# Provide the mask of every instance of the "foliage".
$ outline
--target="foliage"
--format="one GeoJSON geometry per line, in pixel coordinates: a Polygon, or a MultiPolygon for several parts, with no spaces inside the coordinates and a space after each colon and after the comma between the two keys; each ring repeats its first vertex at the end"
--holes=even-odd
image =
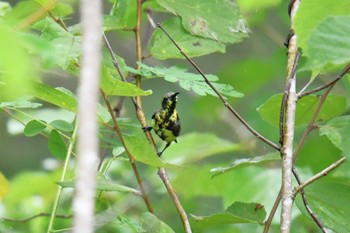
{"type": "MultiPolygon", "coordinates": [[[[212,84],[258,132],[276,143],[279,139],[278,128],[285,77],[285,50],[281,47],[289,26],[285,0],[254,1],[148,0],[142,4],[143,61],[135,61],[133,34],[137,21],[136,0],[105,1],[105,8],[111,11],[104,16],[103,30],[113,43],[120,71],[116,70],[108,50],[104,46],[100,88],[108,97],[116,111],[123,107],[118,121],[126,147],[115,133],[111,114],[102,98],[98,109],[101,159],[97,181],[96,220],[96,232],[182,232],[183,228],[175,209],[156,173],[158,167],[166,168],[195,232],[262,232],[263,225],[280,188],[280,154],[246,132],[220,101],[204,79],[193,68],[160,28],[151,29],[150,19],[161,24],[187,55],[195,60],[204,72],[212,84]],[[159,108],[161,95],[169,91],[180,91],[178,109],[182,122],[182,134],[159,159],[134,116],[135,108],[124,98],[140,96],[149,123],[152,112],[159,108]],[[154,214],[147,212],[127,156],[127,151],[133,156],[155,210],[154,214]],[[135,85],[135,76],[141,76],[142,86],[135,85]],[[121,76],[128,78],[125,83],[121,76]]],[[[82,34],[79,24],[74,19],[80,5],[71,0],[57,1],[49,0],[23,1],[14,4],[0,1],[0,94],[1,130],[0,195],[0,232],[45,232],[51,220],[56,231],[72,228],[71,203],[74,192],[76,113],[77,102],[75,85],[79,76],[82,34]],[[40,213],[50,214],[54,211],[58,215],[52,219],[41,216],[29,220],[24,219],[40,213]],[[62,190],[57,210],[53,210],[55,197],[62,190]]],[[[297,74],[299,91],[310,80],[309,90],[328,82],[350,61],[350,17],[348,0],[338,0],[337,4],[330,0],[310,0],[301,2],[294,26],[302,56],[297,74]]],[[[335,85],[336,90],[326,98],[314,126],[315,134],[310,135],[300,153],[296,166],[302,179],[306,179],[333,163],[342,156],[349,158],[349,77],[345,77],[335,85]]],[[[335,232],[349,232],[347,200],[350,195],[349,182],[350,172],[344,166],[329,174],[326,180],[318,180],[304,189],[309,203],[326,227],[335,232]]],[[[320,99],[317,93],[298,99],[296,118],[296,144],[312,118],[320,99]]],[[[292,228],[296,232],[311,232],[317,231],[298,194],[292,228]]],[[[269,232],[277,232],[278,220],[277,215],[269,232]]],[[[156,138],[157,146],[162,147],[164,143],[156,138]]]]}

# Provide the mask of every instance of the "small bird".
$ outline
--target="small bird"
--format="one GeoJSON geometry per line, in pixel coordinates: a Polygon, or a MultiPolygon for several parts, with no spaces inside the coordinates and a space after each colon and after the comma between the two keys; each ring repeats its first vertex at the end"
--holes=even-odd
{"type": "Polygon", "coordinates": [[[145,127],[144,130],[150,130],[153,128],[156,134],[163,140],[167,143],[162,151],[158,153],[159,158],[167,147],[168,148],[173,141],[177,142],[177,138],[179,135],[181,130],[181,126],[180,119],[176,110],[176,104],[178,100],[178,96],[179,92],[169,92],[163,97],[161,105],[162,105],[161,109],[153,114],[152,119],[152,127],[145,127]]]}

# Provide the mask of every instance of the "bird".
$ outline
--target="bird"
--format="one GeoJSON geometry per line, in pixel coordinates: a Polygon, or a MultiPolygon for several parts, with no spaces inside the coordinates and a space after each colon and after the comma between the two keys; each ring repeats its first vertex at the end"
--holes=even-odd
{"type": "Polygon", "coordinates": [[[152,127],[144,127],[144,131],[153,129],[156,134],[164,141],[166,142],[166,144],[162,151],[158,152],[158,156],[160,157],[166,149],[170,146],[173,141],[177,143],[177,138],[180,134],[181,128],[181,122],[176,109],[176,105],[178,100],[178,96],[179,92],[169,92],[162,98],[161,107],[159,110],[152,115],[152,127]]]}

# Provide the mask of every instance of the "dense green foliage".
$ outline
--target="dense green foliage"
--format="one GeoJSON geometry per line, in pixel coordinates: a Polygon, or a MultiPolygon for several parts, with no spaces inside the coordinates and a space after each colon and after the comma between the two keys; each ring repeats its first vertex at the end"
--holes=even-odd
{"type": "MultiPolygon", "coordinates": [[[[253,128],[278,145],[278,129],[280,105],[286,77],[286,50],[283,43],[290,27],[286,1],[228,0],[148,0],[143,3],[142,33],[143,62],[135,61],[135,45],[133,29],[136,25],[136,0],[105,0],[104,30],[111,43],[123,74],[130,82],[123,82],[114,66],[108,50],[104,47],[100,87],[115,105],[124,101],[119,121],[127,148],[135,159],[155,211],[154,215],[147,212],[124,148],[113,130],[112,119],[102,98],[98,110],[100,132],[101,164],[97,181],[96,218],[96,232],[183,232],[183,226],[168,194],[157,174],[157,167],[165,167],[187,214],[194,232],[262,232],[264,222],[279,191],[281,181],[280,154],[250,134],[225,107],[213,91],[159,28],[152,29],[146,15],[148,11],[155,22],[160,22],[187,55],[194,59],[213,84],[253,128]],[[128,97],[140,96],[150,125],[152,113],[159,108],[161,96],[170,91],[180,92],[177,108],[182,122],[182,131],[177,144],[172,144],[160,159],[147,140],[135,115],[135,109],[128,97]],[[142,75],[142,90],[133,83],[135,75],[142,75]]],[[[42,213],[51,214],[59,187],[63,189],[53,224],[57,232],[72,227],[72,198],[74,194],[76,111],[76,84],[79,77],[79,62],[82,36],[77,18],[79,5],[76,0],[26,0],[16,4],[0,1],[0,149],[0,232],[47,232],[50,217],[42,216],[31,219],[24,219],[42,213]],[[67,26],[67,31],[59,19],[67,26]]],[[[302,56],[297,73],[298,91],[311,81],[308,90],[329,82],[350,62],[350,0],[309,0],[301,3],[294,26],[302,56]]],[[[350,92],[349,75],[345,75],[336,85],[326,100],[317,118],[314,130],[301,150],[295,165],[303,181],[345,156],[349,159],[350,147],[350,125],[349,108],[350,92]]],[[[305,192],[311,207],[326,227],[336,232],[350,232],[349,216],[350,184],[349,162],[344,163],[329,175],[306,187],[305,192]]],[[[316,93],[298,100],[296,116],[296,146],[312,117],[320,98],[316,93]]],[[[295,204],[292,232],[315,232],[319,230],[306,211],[299,194],[295,204]]],[[[277,213],[269,232],[278,232],[279,217],[277,213]]],[[[163,148],[164,142],[155,137],[158,147],[163,148]]]]}

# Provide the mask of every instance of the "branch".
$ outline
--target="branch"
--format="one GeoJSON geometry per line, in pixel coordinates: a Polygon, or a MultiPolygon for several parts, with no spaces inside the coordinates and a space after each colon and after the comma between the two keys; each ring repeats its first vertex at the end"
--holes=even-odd
{"type": "Polygon", "coordinates": [[[179,46],[163,27],[162,27],[160,23],[158,23],[158,26],[172,42],[177,48],[179,51],[186,59],[199,73],[203,78],[209,87],[215,92],[226,108],[246,127],[254,136],[267,144],[273,148],[279,151],[280,151],[280,147],[260,134],[241,117],[232,107],[226,100],[223,95],[219,92],[209,80],[204,73],[194,62],[179,46]]]}
{"type": "Polygon", "coordinates": [[[73,233],[83,232],[86,233],[92,233],[94,230],[94,214],[96,186],[96,180],[98,161],[98,123],[97,115],[98,93],[101,59],[102,10],[101,1],[97,0],[81,0],[81,5],[82,39],[82,65],[78,88],[78,141],[78,156],[77,167],[76,192],[73,201],[74,224],[73,233]]]}
{"type": "Polygon", "coordinates": [[[318,179],[322,177],[327,175],[330,172],[341,165],[341,164],[345,162],[346,158],[344,157],[342,157],[342,158],[338,160],[329,166],[327,168],[316,174],[307,180],[303,183],[299,184],[299,186],[294,189],[293,194],[294,197],[304,188],[312,183],[318,179]]]}
{"type": "Polygon", "coordinates": [[[299,99],[303,97],[317,92],[327,88],[334,85],[337,82],[347,73],[349,72],[350,68],[350,64],[349,64],[345,67],[344,67],[342,71],[331,81],[330,82],[309,91],[303,92],[297,95],[299,99]]]}
{"type": "MultiPolygon", "coordinates": [[[[289,87],[285,110],[285,129],[282,136],[282,146],[281,150],[282,160],[282,168],[281,205],[282,203],[281,212],[281,216],[280,229],[281,233],[289,233],[292,219],[293,198],[292,193],[293,188],[292,183],[293,154],[294,133],[295,125],[295,118],[297,97],[296,90],[296,78],[295,71],[299,53],[298,54],[297,38],[293,31],[292,27],[287,42],[288,48],[287,77],[287,86],[289,87]]],[[[299,0],[291,0],[289,9],[291,21],[291,25],[293,25],[294,16],[299,6],[300,2],[299,0]]]]}
{"type": "Polygon", "coordinates": [[[103,97],[113,121],[114,125],[114,129],[118,135],[120,140],[124,147],[128,157],[139,186],[142,194],[142,197],[149,211],[149,212],[154,213],[154,211],[149,198],[143,184],[141,177],[139,173],[134,159],[131,153],[128,149],[126,145],[125,141],[115,115],[112,107],[109,101],[107,96],[101,88],[100,91],[103,97]]]}
{"type": "MultiPolygon", "coordinates": [[[[17,219],[19,218],[2,218],[0,219],[1,221],[16,222],[27,222],[39,217],[50,217],[51,215],[51,213],[40,213],[29,217],[23,218],[17,219]]],[[[67,215],[59,214],[54,216],[56,218],[71,218],[74,216],[70,214],[67,215]]]]}
{"type": "MultiPolygon", "coordinates": [[[[327,231],[325,230],[323,225],[322,222],[321,222],[313,211],[308,203],[305,193],[304,188],[301,188],[300,190],[303,203],[307,211],[312,218],[321,230],[323,233],[327,233],[327,231]]],[[[293,166],[293,173],[299,185],[302,183],[300,178],[295,168],[293,166]]],[[[294,198],[295,200],[294,190],[293,193],[294,198]]]]}

